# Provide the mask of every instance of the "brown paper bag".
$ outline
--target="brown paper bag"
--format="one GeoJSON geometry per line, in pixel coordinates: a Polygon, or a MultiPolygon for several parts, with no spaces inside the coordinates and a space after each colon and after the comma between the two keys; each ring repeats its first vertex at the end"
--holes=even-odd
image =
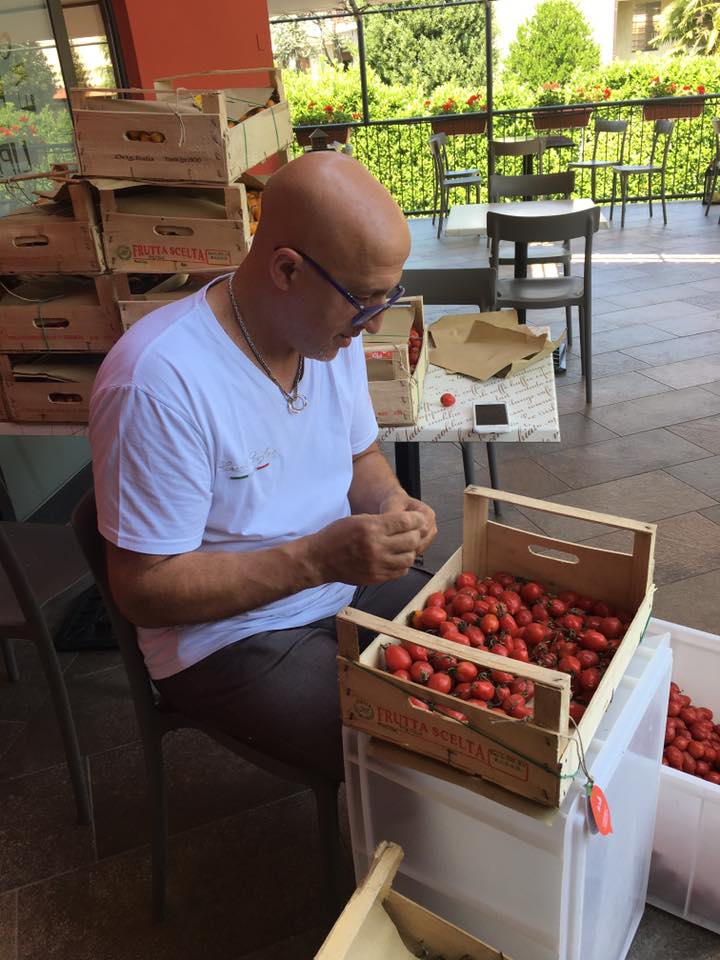
{"type": "Polygon", "coordinates": [[[434,347],[430,352],[430,363],[481,381],[496,376],[500,378],[515,376],[552,353],[562,341],[564,333],[554,342],[547,333],[536,333],[528,325],[518,323],[515,310],[443,316],[430,327],[429,331],[434,347]]]}

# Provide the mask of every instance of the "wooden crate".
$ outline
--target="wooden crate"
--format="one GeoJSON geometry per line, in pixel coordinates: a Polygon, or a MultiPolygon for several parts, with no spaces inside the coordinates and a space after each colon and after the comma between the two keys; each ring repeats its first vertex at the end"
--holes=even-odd
{"type": "Polygon", "coordinates": [[[226,186],[187,186],[108,179],[92,179],[92,184],[99,190],[103,229],[103,246],[109,269],[120,272],[174,273],[229,269],[240,264],[249,250],[256,220],[248,204],[248,190],[252,193],[254,210],[259,211],[258,198],[264,184],[245,174],[240,182],[226,186]]]}
{"type": "Polygon", "coordinates": [[[223,184],[232,183],[248,170],[273,155],[286,150],[294,139],[288,105],[284,98],[280,70],[259,67],[180,75],[157,80],[152,90],[84,88],[71,90],[71,103],[80,169],[85,176],[223,184]],[[244,87],[207,89],[178,87],[176,81],[217,79],[221,83],[249,75],[269,75],[269,86],[261,88],[244,87]],[[116,94],[153,95],[155,99],[117,99],[116,94]]]}
{"type": "Polygon", "coordinates": [[[376,335],[363,334],[363,346],[367,364],[370,395],[378,424],[382,426],[415,424],[419,413],[425,376],[428,364],[428,339],[424,325],[423,300],[421,296],[399,299],[397,306],[388,310],[380,333],[376,335]],[[392,311],[404,309],[412,311],[412,326],[422,334],[421,351],[414,371],[410,373],[407,340],[400,342],[388,338],[387,331],[392,324],[392,311]]]}
{"type": "Polygon", "coordinates": [[[41,277],[11,286],[9,277],[4,282],[4,289],[0,287],[0,351],[7,353],[26,351],[70,351],[107,352],[123,333],[118,306],[114,277],[104,276],[79,278],[41,277]]]}
{"type": "Polygon", "coordinates": [[[160,307],[192,295],[202,288],[212,277],[206,273],[198,274],[176,273],[155,284],[143,293],[132,294],[127,275],[117,275],[118,305],[122,327],[125,331],[147,314],[160,307]]]}
{"type": "MultiPolygon", "coordinates": [[[[78,180],[58,182],[51,191],[38,197],[37,201],[23,209],[0,218],[0,268],[4,274],[73,273],[101,273],[105,267],[98,223],[91,190],[87,183],[78,180]]],[[[35,174],[36,178],[46,174],[35,174]]]]}
{"type": "Polygon", "coordinates": [[[392,883],[403,855],[402,849],[396,844],[383,841],[378,847],[367,875],[346,906],[317,954],[314,960],[409,960],[414,957],[425,957],[429,960],[506,960],[510,958],[393,890],[392,883]]]}
{"type": "Polygon", "coordinates": [[[588,746],[641,639],[652,610],[655,525],[478,487],[469,487],[465,490],[463,545],[392,622],[348,608],[338,616],[339,678],[343,722],[354,728],[447,763],[547,806],[558,806],[566,794],[579,762],[577,742],[571,737],[569,718],[570,679],[567,674],[462,646],[462,657],[486,669],[501,669],[535,682],[533,721],[511,720],[392,676],[381,669],[381,645],[391,640],[411,639],[430,649],[458,655],[457,645],[405,625],[412,610],[421,609],[430,593],[446,589],[463,569],[485,576],[500,570],[538,581],[553,589],[575,589],[633,613],[633,620],[576,729],[583,745],[588,746]],[[493,499],[516,506],[603,524],[633,532],[633,554],[605,550],[511,528],[488,520],[488,503],[493,499]],[[411,706],[408,696],[419,696],[434,704],[462,711],[469,719],[469,725],[411,706]],[[370,629],[380,634],[363,653],[359,654],[357,627],[370,629]]]}
{"type": "Polygon", "coordinates": [[[103,357],[96,355],[72,355],[50,360],[46,354],[36,355],[16,355],[0,354],[0,376],[8,419],[17,422],[88,423],[90,397],[95,377],[103,357]]]}

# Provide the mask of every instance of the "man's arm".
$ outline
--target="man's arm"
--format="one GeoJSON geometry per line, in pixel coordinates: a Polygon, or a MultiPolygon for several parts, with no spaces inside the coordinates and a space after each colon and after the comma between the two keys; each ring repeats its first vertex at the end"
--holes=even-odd
{"type": "Polygon", "coordinates": [[[370,447],[353,458],[353,478],[349,492],[349,499],[352,513],[386,514],[398,512],[417,512],[421,519],[420,531],[421,542],[417,552],[422,554],[437,534],[437,529],[434,511],[421,501],[410,497],[406,494],[379,448],[374,442],[370,447]]]}
{"type": "Polygon", "coordinates": [[[317,533],[275,547],[249,552],[214,552],[196,551],[170,556],[155,556],[129,551],[108,543],[107,551],[109,579],[114,599],[126,617],[139,626],[156,627],[212,621],[227,618],[323,583],[337,581],[355,584],[378,583],[405,575],[420,549],[422,519],[418,512],[353,516],[336,521],[317,533]]]}

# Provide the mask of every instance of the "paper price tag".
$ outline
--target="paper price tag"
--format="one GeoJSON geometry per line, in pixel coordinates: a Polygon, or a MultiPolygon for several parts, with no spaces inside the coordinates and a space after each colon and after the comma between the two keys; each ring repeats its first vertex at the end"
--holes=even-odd
{"type": "Polygon", "coordinates": [[[598,832],[605,837],[613,832],[611,814],[607,799],[602,789],[596,784],[592,783],[587,783],[585,790],[588,801],[590,825],[594,832],[598,832]]]}

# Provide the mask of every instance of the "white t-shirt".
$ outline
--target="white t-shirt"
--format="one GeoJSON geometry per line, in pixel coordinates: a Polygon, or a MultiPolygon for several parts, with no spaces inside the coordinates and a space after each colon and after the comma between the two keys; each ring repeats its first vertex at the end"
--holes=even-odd
{"type": "MultiPolygon", "coordinates": [[[[352,480],[352,456],[368,448],[377,437],[377,426],[369,396],[365,364],[359,336],[331,362],[307,360],[300,390],[309,402],[301,413],[292,416],[280,391],[231,340],[207,305],[204,288],[191,296],[156,310],[134,325],[109,352],[97,376],[90,407],[90,437],[100,533],[119,547],[146,554],[171,555],[193,551],[251,551],[306,536],[351,513],[347,494],[352,480]]],[[[138,630],[138,639],[152,678],[169,677],[232,642],[261,631],[299,626],[336,613],[351,600],[354,587],[332,582],[304,591],[228,619],[202,624],[138,630]]]]}

